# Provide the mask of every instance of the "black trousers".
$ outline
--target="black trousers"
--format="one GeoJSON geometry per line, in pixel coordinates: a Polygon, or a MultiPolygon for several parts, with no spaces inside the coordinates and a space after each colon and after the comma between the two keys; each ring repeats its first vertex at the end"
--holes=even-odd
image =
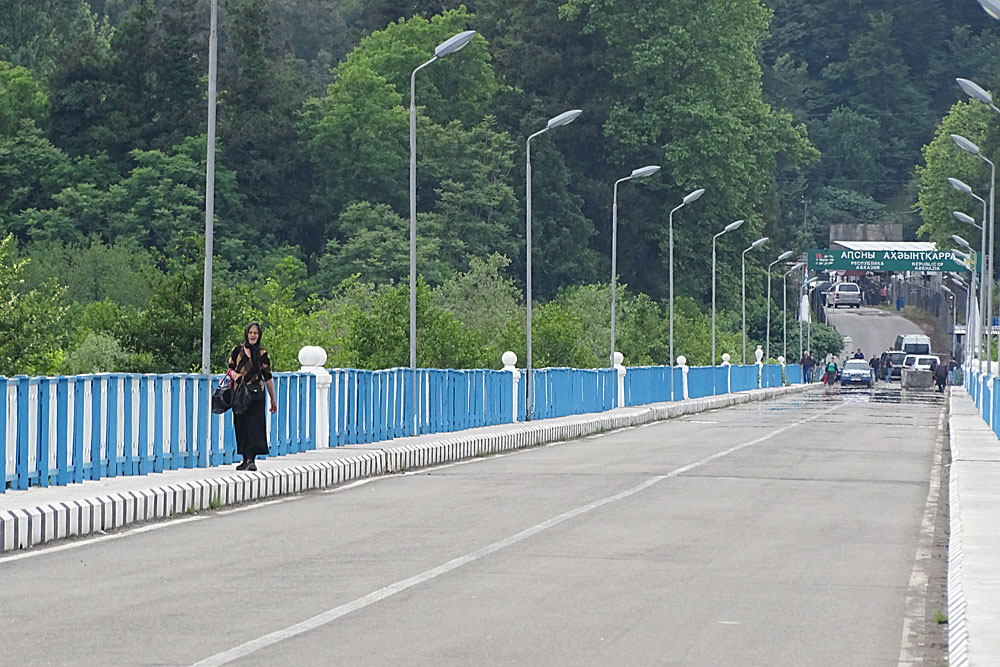
{"type": "Polygon", "coordinates": [[[268,455],[266,416],[265,411],[266,401],[262,399],[253,402],[248,410],[242,414],[233,414],[233,420],[238,452],[244,459],[251,459],[256,456],[268,455]]]}

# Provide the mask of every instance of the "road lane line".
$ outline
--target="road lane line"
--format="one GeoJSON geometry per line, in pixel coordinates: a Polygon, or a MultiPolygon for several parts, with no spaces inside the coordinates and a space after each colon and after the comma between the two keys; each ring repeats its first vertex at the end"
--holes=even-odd
{"type": "Polygon", "coordinates": [[[159,529],[208,518],[207,516],[194,516],[155,523],[119,533],[84,539],[56,546],[42,548],[36,551],[28,551],[7,556],[0,557],[0,565],[10,562],[39,556],[48,555],[53,553],[92,545],[101,542],[120,539],[126,537],[159,529]]]}
{"type": "Polygon", "coordinates": [[[942,465],[945,434],[945,410],[941,409],[939,417],[938,430],[939,434],[935,448],[928,493],[921,525],[920,535],[910,579],[906,601],[898,666],[902,667],[923,664],[923,626],[925,622],[929,576],[934,565],[932,561],[936,517],[938,508],[942,473],[942,465]]]}
{"type": "Polygon", "coordinates": [[[755,439],[745,442],[676,469],[663,475],[658,475],[624,491],[578,507],[556,516],[516,534],[411,577],[392,584],[355,600],[328,610],[301,622],[262,636],[223,652],[214,655],[195,663],[193,667],[217,667],[240,659],[273,645],[328,624],[355,611],[362,609],[415,586],[421,584],[525,540],[569,520],[607,505],[625,499],[649,488],[663,480],[673,478],[753,445],[761,443],[787,431],[824,416],[840,408],[839,404],[800,421],[787,425],[755,439]]]}

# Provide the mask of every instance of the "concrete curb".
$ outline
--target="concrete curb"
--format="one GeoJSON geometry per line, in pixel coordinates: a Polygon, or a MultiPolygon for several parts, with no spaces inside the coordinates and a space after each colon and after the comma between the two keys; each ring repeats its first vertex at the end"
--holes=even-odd
{"type": "Polygon", "coordinates": [[[949,397],[949,437],[952,453],[949,495],[950,529],[948,567],[948,617],[949,629],[948,664],[954,667],[1000,664],[1000,635],[995,631],[1000,615],[1000,556],[1000,534],[996,530],[996,518],[1000,513],[1000,490],[996,483],[1000,470],[1000,441],[979,414],[972,400],[963,387],[953,387],[949,397]]]}
{"type": "Polygon", "coordinates": [[[663,403],[546,421],[511,425],[501,431],[440,434],[440,440],[413,445],[361,450],[355,455],[331,461],[310,462],[274,470],[235,473],[213,479],[186,481],[50,504],[0,511],[0,554],[33,547],[62,539],[116,530],[138,523],[167,519],[179,514],[220,508],[225,506],[332,487],[358,480],[582,437],[593,434],[801,392],[820,385],[794,385],[787,387],[763,389],[672,403],[663,403]]]}

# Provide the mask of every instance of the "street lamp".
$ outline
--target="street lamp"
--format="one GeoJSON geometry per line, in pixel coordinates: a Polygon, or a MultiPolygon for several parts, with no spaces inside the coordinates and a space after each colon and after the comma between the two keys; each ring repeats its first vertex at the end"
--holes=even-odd
{"type": "Polygon", "coordinates": [[[745,256],[749,251],[762,245],[768,241],[769,237],[762,237],[755,241],[747,248],[742,253],[742,267],[741,269],[742,283],[742,358],[741,365],[746,365],[746,322],[745,303],[746,299],[745,290],[745,256]]]}
{"type": "Polygon", "coordinates": [[[673,246],[672,216],[675,212],[684,206],[697,200],[705,193],[704,187],[691,192],[684,197],[681,204],[672,209],[668,215],[669,273],[669,350],[670,379],[671,401],[673,398],[674,337],[673,335],[674,311],[673,246]]]}
{"type": "MultiPolygon", "coordinates": [[[[969,255],[971,256],[972,252],[971,246],[965,239],[958,235],[952,235],[951,238],[955,243],[969,251],[969,255]]],[[[981,344],[981,340],[977,331],[975,342],[972,349],[974,355],[975,353],[975,348],[981,344]]],[[[967,339],[973,340],[968,331],[970,328],[968,320],[969,320],[967,312],[967,339]]],[[[982,372],[982,355],[979,355],[979,371],[982,372]]],[[[972,278],[973,287],[972,290],[974,293],[975,287],[975,273],[973,273],[972,278]]],[[[980,292],[982,292],[982,287],[980,287],[980,292]]],[[[971,292],[970,294],[970,303],[971,301],[971,292]]]]}
{"type": "Polygon", "coordinates": [[[617,190],[620,183],[634,179],[646,177],[659,171],[661,167],[657,165],[649,165],[632,171],[630,175],[616,181],[613,190],[612,244],[611,287],[611,338],[610,367],[614,368],[615,334],[616,278],[617,221],[617,190]]]}
{"type": "Polygon", "coordinates": [[[986,13],[995,19],[1000,19],[1000,3],[996,0],[977,0],[986,13]]]}
{"type": "Polygon", "coordinates": [[[770,333],[770,286],[771,270],[774,265],[789,258],[794,254],[793,251],[785,251],[779,255],[779,257],[768,265],[767,272],[767,305],[765,353],[766,364],[770,361],[769,347],[770,333]]]}
{"type": "Polygon", "coordinates": [[[716,241],[718,237],[728,232],[734,231],[738,229],[744,224],[745,220],[741,219],[728,224],[721,232],[714,235],[712,239],[712,324],[711,347],[712,354],[711,361],[712,366],[716,365],[716,348],[715,344],[716,320],[716,241]]]}
{"type": "Polygon", "coordinates": [[[477,31],[469,30],[455,35],[437,46],[433,57],[413,70],[410,79],[410,111],[409,115],[410,127],[409,137],[410,151],[409,189],[410,209],[410,281],[409,309],[410,313],[410,366],[412,373],[414,415],[418,408],[416,386],[416,232],[417,221],[416,200],[416,126],[415,77],[417,72],[439,59],[456,52],[465,47],[475,35],[477,31]]]}
{"type": "Polygon", "coordinates": [[[212,0],[210,15],[209,74],[206,174],[205,223],[205,249],[203,287],[202,374],[208,375],[210,371],[210,358],[211,338],[213,267],[215,166],[216,120],[217,74],[217,42],[218,0],[212,0]]]}
{"type": "Polygon", "coordinates": [[[788,275],[804,267],[806,262],[798,262],[787,270],[782,276],[783,280],[783,356],[787,359],[787,285],[786,280],[788,275]]]}
{"type": "MultiPolygon", "coordinates": [[[[990,362],[989,372],[992,372],[991,335],[989,329],[992,319],[992,287],[994,280],[994,252],[995,248],[994,209],[995,176],[996,174],[995,165],[980,154],[977,149],[975,154],[991,165],[991,181],[989,211],[989,247],[988,262],[984,262],[984,266],[988,263],[989,272],[988,276],[989,280],[985,283],[987,294],[986,312],[987,316],[985,327],[986,335],[986,352],[990,362]]],[[[990,94],[971,80],[958,78],[957,82],[964,92],[974,99],[986,105],[995,113],[1000,114],[1000,108],[994,105],[990,94]]],[[[995,0],[979,0],[982,7],[995,19],[1000,18],[1000,3],[995,0]]],[[[988,224],[984,215],[984,225],[988,224]]],[[[982,254],[986,256],[985,247],[982,254]]]]}
{"type": "MultiPolygon", "coordinates": [[[[983,206],[983,226],[975,225],[970,216],[963,213],[964,218],[958,216],[958,212],[953,212],[953,215],[962,222],[972,221],[972,224],[981,230],[981,238],[980,279],[979,283],[981,286],[986,285],[986,262],[984,261],[987,244],[986,238],[987,208],[987,202],[973,192],[971,186],[956,178],[949,178],[948,182],[956,189],[979,201],[983,206]]],[[[970,336],[967,332],[967,340],[979,340],[981,347],[982,335],[978,333],[974,336],[970,336]]],[[[981,302],[980,306],[982,310],[983,305],[981,302]]]]}
{"type": "Polygon", "coordinates": [[[956,145],[963,150],[978,157],[991,166],[991,181],[989,199],[989,220],[984,219],[984,243],[981,248],[984,281],[980,288],[981,296],[985,290],[985,304],[981,304],[982,317],[981,321],[985,335],[985,352],[988,358],[992,359],[990,348],[991,344],[988,327],[991,319],[992,299],[992,286],[994,275],[994,252],[995,244],[994,221],[994,212],[996,168],[994,163],[981,154],[979,147],[961,135],[951,134],[951,138],[956,145]]]}
{"type": "Polygon", "coordinates": [[[532,191],[530,147],[531,139],[540,135],[549,130],[571,123],[581,114],[581,109],[567,111],[552,118],[547,122],[546,127],[529,136],[526,141],[526,333],[527,337],[526,372],[526,410],[527,420],[531,419],[533,410],[531,376],[532,366],[532,191]]]}

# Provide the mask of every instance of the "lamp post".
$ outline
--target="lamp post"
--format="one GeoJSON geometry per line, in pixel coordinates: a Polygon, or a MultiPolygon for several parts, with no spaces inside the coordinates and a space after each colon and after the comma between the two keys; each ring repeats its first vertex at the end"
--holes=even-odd
{"type": "Polygon", "coordinates": [[[985,354],[992,361],[989,327],[991,320],[992,298],[992,286],[994,274],[993,264],[995,243],[994,222],[994,212],[996,168],[994,163],[981,154],[979,147],[961,135],[951,134],[951,139],[961,149],[979,158],[991,166],[991,181],[989,199],[989,218],[988,222],[984,219],[986,230],[984,237],[986,241],[982,247],[982,255],[985,280],[980,289],[981,295],[985,291],[985,304],[980,305],[983,312],[983,330],[985,334],[985,354]]]}
{"type": "Polygon", "coordinates": [[[977,0],[986,13],[995,19],[1000,19],[1000,3],[996,0],[977,0]]]}
{"type": "Polygon", "coordinates": [[[768,265],[767,270],[767,302],[766,309],[767,313],[766,320],[765,363],[769,363],[770,359],[769,349],[770,335],[770,304],[771,300],[770,281],[772,267],[776,264],[789,258],[794,254],[793,251],[785,251],[779,255],[779,257],[768,265]]]}
{"type": "Polygon", "coordinates": [[[712,366],[716,365],[716,348],[715,344],[716,320],[716,241],[718,237],[728,232],[734,231],[738,229],[744,224],[745,220],[741,219],[733,222],[728,225],[720,232],[714,235],[712,239],[712,308],[711,361],[712,366]]]}
{"type": "MultiPolygon", "coordinates": [[[[989,211],[989,236],[990,240],[988,265],[989,269],[989,279],[986,284],[987,294],[987,319],[986,326],[990,328],[992,321],[992,287],[994,279],[994,252],[995,248],[994,207],[995,177],[996,173],[995,165],[980,154],[977,149],[976,155],[991,165],[991,181],[989,211]]],[[[955,80],[966,94],[989,107],[995,113],[1000,114],[1000,108],[994,105],[990,93],[985,90],[975,83],[967,79],[959,78],[955,80]]],[[[979,0],[984,10],[994,18],[1000,18],[1000,3],[995,0],[979,0]]],[[[991,336],[989,328],[986,328],[986,350],[990,364],[989,372],[992,372],[991,336]]],[[[984,226],[986,221],[984,216],[984,226]]]]}
{"type": "Polygon", "coordinates": [[[668,215],[669,275],[669,344],[671,391],[671,400],[673,400],[673,383],[674,347],[673,325],[674,321],[674,293],[673,250],[674,246],[673,242],[672,219],[673,214],[682,207],[699,199],[705,192],[704,187],[693,191],[686,195],[680,204],[672,209],[668,215]]]}
{"type": "MultiPolygon", "coordinates": [[[[953,211],[952,214],[958,220],[966,224],[970,224],[981,231],[981,235],[985,239],[985,226],[981,226],[975,223],[975,219],[961,211],[953,211]]],[[[982,287],[985,283],[986,279],[985,270],[986,272],[985,263],[980,255],[980,291],[982,291],[982,287]]],[[[979,347],[981,351],[982,343],[982,336],[981,331],[977,331],[974,337],[967,334],[967,339],[978,341],[974,348],[979,347]]],[[[975,271],[972,271],[972,281],[974,290],[976,283],[976,276],[975,271]]],[[[986,221],[986,213],[984,209],[984,225],[986,221]]],[[[970,254],[962,256],[971,257],[971,249],[970,254]]],[[[982,309],[982,303],[980,303],[980,312],[982,309]]],[[[980,320],[980,329],[983,325],[980,320]]],[[[982,294],[979,299],[982,301],[982,294]]],[[[980,243],[985,244],[984,240],[980,243]]],[[[985,210],[985,201],[984,208],[985,210]]],[[[968,319],[968,311],[967,316],[968,319]]]]}
{"type": "Polygon", "coordinates": [[[465,47],[475,35],[477,31],[469,30],[457,34],[437,46],[433,57],[413,70],[410,79],[409,141],[410,153],[409,175],[410,233],[409,266],[410,297],[409,302],[410,320],[409,325],[410,351],[409,358],[412,377],[414,416],[418,408],[416,385],[416,233],[417,220],[416,199],[417,192],[416,183],[416,126],[415,77],[417,72],[441,58],[456,52],[465,47]]]}
{"type": "Polygon", "coordinates": [[[741,365],[746,365],[746,322],[745,303],[746,299],[745,288],[745,259],[747,252],[762,245],[768,241],[769,237],[762,237],[755,241],[742,252],[742,263],[741,267],[742,287],[742,297],[741,301],[742,319],[742,350],[741,365]]]}
{"type": "Polygon", "coordinates": [[[616,281],[617,219],[617,190],[619,184],[633,179],[646,177],[660,170],[660,165],[649,165],[632,171],[630,175],[616,181],[613,190],[612,242],[611,285],[611,336],[610,367],[614,369],[615,334],[616,281]]]}
{"type": "Polygon", "coordinates": [[[208,106],[208,122],[206,168],[205,231],[205,249],[203,291],[202,373],[207,376],[210,371],[211,328],[212,312],[214,220],[215,145],[216,139],[217,56],[217,42],[218,0],[212,0],[210,14],[209,75],[208,106]]]}
{"type": "MultiPolygon", "coordinates": [[[[783,282],[783,356],[787,359],[787,284],[786,280],[788,275],[802,268],[806,262],[798,262],[787,270],[782,276],[783,282]]],[[[801,344],[801,335],[800,337],[800,346],[801,344]]],[[[799,358],[801,360],[801,351],[799,358]]]]}
{"type": "Polygon", "coordinates": [[[526,354],[526,373],[525,377],[526,397],[526,417],[530,422],[533,412],[531,375],[532,369],[532,176],[530,152],[530,140],[549,130],[571,123],[581,114],[581,109],[567,111],[552,118],[547,122],[546,127],[529,136],[526,141],[526,339],[527,343],[526,354]]]}
{"type": "Polygon", "coordinates": [[[799,313],[798,317],[799,323],[799,343],[800,341],[799,358],[801,359],[803,355],[803,321],[802,302],[804,297],[808,295],[808,268],[807,264],[803,264],[803,277],[800,285],[799,296],[797,307],[799,313]]]}
{"type": "MultiPolygon", "coordinates": [[[[971,271],[972,275],[972,280],[967,281],[957,274],[952,274],[952,279],[964,288],[966,292],[966,299],[964,317],[966,328],[965,342],[964,349],[967,349],[968,345],[970,331],[969,320],[969,315],[971,311],[972,295],[972,283],[975,278],[975,273],[971,271]]],[[[952,254],[968,264],[970,263],[970,255],[956,249],[951,249],[952,254]]],[[[963,365],[967,360],[967,356],[963,361],[963,365]]]]}
{"type": "MultiPolygon", "coordinates": [[[[972,250],[970,244],[962,237],[956,234],[951,236],[952,240],[960,246],[966,249],[971,256],[972,250]]],[[[979,371],[982,372],[982,353],[979,356],[979,371]]],[[[979,340],[973,347],[973,353],[975,353],[975,347],[981,344],[981,340],[979,340]]],[[[975,284],[975,274],[973,274],[973,287],[975,284]]],[[[982,296],[982,287],[980,287],[980,296],[982,296]]],[[[977,331],[977,340],[979,335],[977,331]]]]}

